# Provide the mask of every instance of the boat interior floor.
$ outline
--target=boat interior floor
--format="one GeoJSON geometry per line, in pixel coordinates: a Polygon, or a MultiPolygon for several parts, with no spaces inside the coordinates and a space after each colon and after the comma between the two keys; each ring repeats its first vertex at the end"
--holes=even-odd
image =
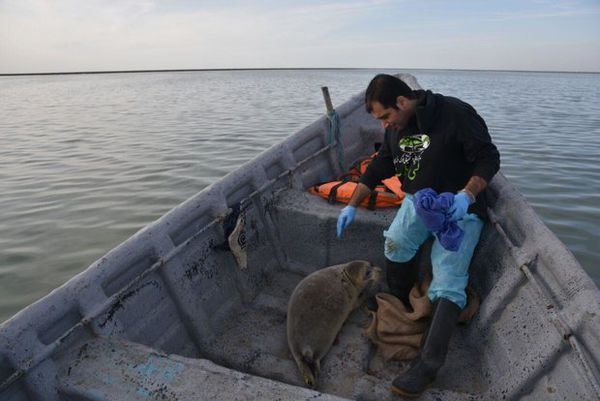
{"type": "MultiPolygon", "coordinates": [[[[333,400],[340,399],[375,400],[398,399],[389,391],[392,379],[407,368],[407,363],[385,362],[374,351],[362,332],[369,320],[368,313],[364,305],[354,311],[343,327],[330,351],[322,361],[316,391],[296,387],[304,387],[301,377],[289,350],[286,337],[286,305],[292,291],[303,276],[297,273],[281,271],[271,278],[269,285],[250,303],[238,305],[223,325],[221,332],[203,351],[199,359],[165,354],[155,349],[118,338],[97,338],[72,348],[60,375],[62,398],[66,400],[87,400],[136,399],[194,400],[200,394],[206,399],[306,399],[333,400]]],[[[473,400],[482,392],[482,381],[478,350],[471,348],[463,336],[464,328],[460,327],[453,336],[447,361],[434,385],[419,399],[428,400],[473,400]]]]}
{"type": "MultiPolygon", "coordinates": [[[[242,306],[234,313],[225,325],[225,329],[211,348],[215,354],[205,355],[218,364],[237,370],[303,387],[302,378],[289,350],[286,335],[286,312],[287,302],[293,290],[303,276],[290,272],[280,272],[274,276],[271,282],[251,304],[242,306]]],[[[370,319],[364,305],[353,312],[343,327],[330,351],[322,361],[320,375],[317,380],[317,390],[350,399],[375,400],[393,399],[390,390],[391,380],[407,368],[408,364],[399,362],[384,362],[367,339],[362,334],[370,319]]],[[[482,380],[478,366],[479,352],[467,345],[460,327],[453,337],[446,365],[441,370],[434,390],[429,392],[429,396],[445,394],[443,399],[468,399],[468,394],[476,394],[482,391],[482,380]]]]}

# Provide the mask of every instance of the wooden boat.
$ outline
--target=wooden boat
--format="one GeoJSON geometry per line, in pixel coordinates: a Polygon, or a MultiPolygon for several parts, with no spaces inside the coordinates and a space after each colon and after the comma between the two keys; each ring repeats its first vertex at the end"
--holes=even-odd
{"type": "MultiPolygon", "coordinates": [[[[307,193],[305,188],[336,176],[354,160],[371,152],[384,133],[364,109],[363,93],[337,108],[341,121],[342,140],[329,139],[329,120],[324,117],[278,144],[177,207],[105,255],[86,270],[0,326],[0,400],[20,401],[197,400],[342,400],[391,400],[390,382],[403,366],[390,363],[376,374],[364,369],[369,347],[361,332],[366,321],[366,310],[358,309],[349,319],[323,364],[318,391],[304,388],[287,346],[285,335],[286,305],[292,290],[302,277],[319,268],[354,259],[366,259],[380,265],[383,261],[382,231],[391,221],[396,210],[361,211],[342,241],[335,237],[335,225],[340,207],[307,193]],[[240,220],[245,224],[237,249],[226,240],[233,225],[241,229],[240,220]]],[[[426,400],[600,400],[600,291],[563,244],[548,229],[523,198],[499,172],[488,189],[489,216],[472,264],[472,284],[482,297],[481,308],[471,323],[458,329],[451,343],[448,359],[435,383],[420,398],[426,400]]],[[[410,86],[419,87],[413,76],[401,76],[410,86]]]]}

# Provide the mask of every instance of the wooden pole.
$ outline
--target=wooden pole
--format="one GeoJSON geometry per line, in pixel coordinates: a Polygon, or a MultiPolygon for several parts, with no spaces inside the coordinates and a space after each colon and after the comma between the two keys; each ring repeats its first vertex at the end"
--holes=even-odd
{"type": "Polygon", "coordinates": [[[334,110],[333,107],[328,89],[328,87],[324,86],[322,87],[321,87],[328,114],[334,110]]]}

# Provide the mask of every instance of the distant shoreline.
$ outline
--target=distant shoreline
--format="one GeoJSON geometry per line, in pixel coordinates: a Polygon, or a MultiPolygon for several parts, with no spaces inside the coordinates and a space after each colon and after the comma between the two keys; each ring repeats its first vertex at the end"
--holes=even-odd
{"type": "Polygon", "coordinates": [[[592,71],[549,71],[527,70],[510,70],[478,69],[453,69],[419,68],[371,68],[317,67],[311,68],[285,67],[283,68],[222,68],[200,69],[162,69],[140,70],[120,70],[98,71],[49,72],[23,73],[0,73],[0,77],[11,76],[41,76],[64,75],[104,74],[126,74],[149,73],[195,72],[243,71],[292,71],[296,70],[300,71],[313,70],[377,70],[424,71],[428,70],[435,71],[496,72],[501,72],[512,73],[516,72],[527,73],[554,73],[577,74],[600,74],[600,71],[596,72],[592,71]]]}

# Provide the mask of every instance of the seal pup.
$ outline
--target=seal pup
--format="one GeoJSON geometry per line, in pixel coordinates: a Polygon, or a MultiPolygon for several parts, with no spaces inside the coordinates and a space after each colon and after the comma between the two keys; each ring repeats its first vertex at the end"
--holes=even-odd
{"type": "Polygon", "coordinates": [[[381,281],[382,270],[366,261],[357,260],[346,263],[327,267],[312,273],[306,277],[296,286],[289,300],[287,318],[287,335],[289,347],[306,385],[312,388],[316,386],[316,378],[320,370],[320,361],[328,352],[349,314],[365,300],[369,290],[381,281]]]}

